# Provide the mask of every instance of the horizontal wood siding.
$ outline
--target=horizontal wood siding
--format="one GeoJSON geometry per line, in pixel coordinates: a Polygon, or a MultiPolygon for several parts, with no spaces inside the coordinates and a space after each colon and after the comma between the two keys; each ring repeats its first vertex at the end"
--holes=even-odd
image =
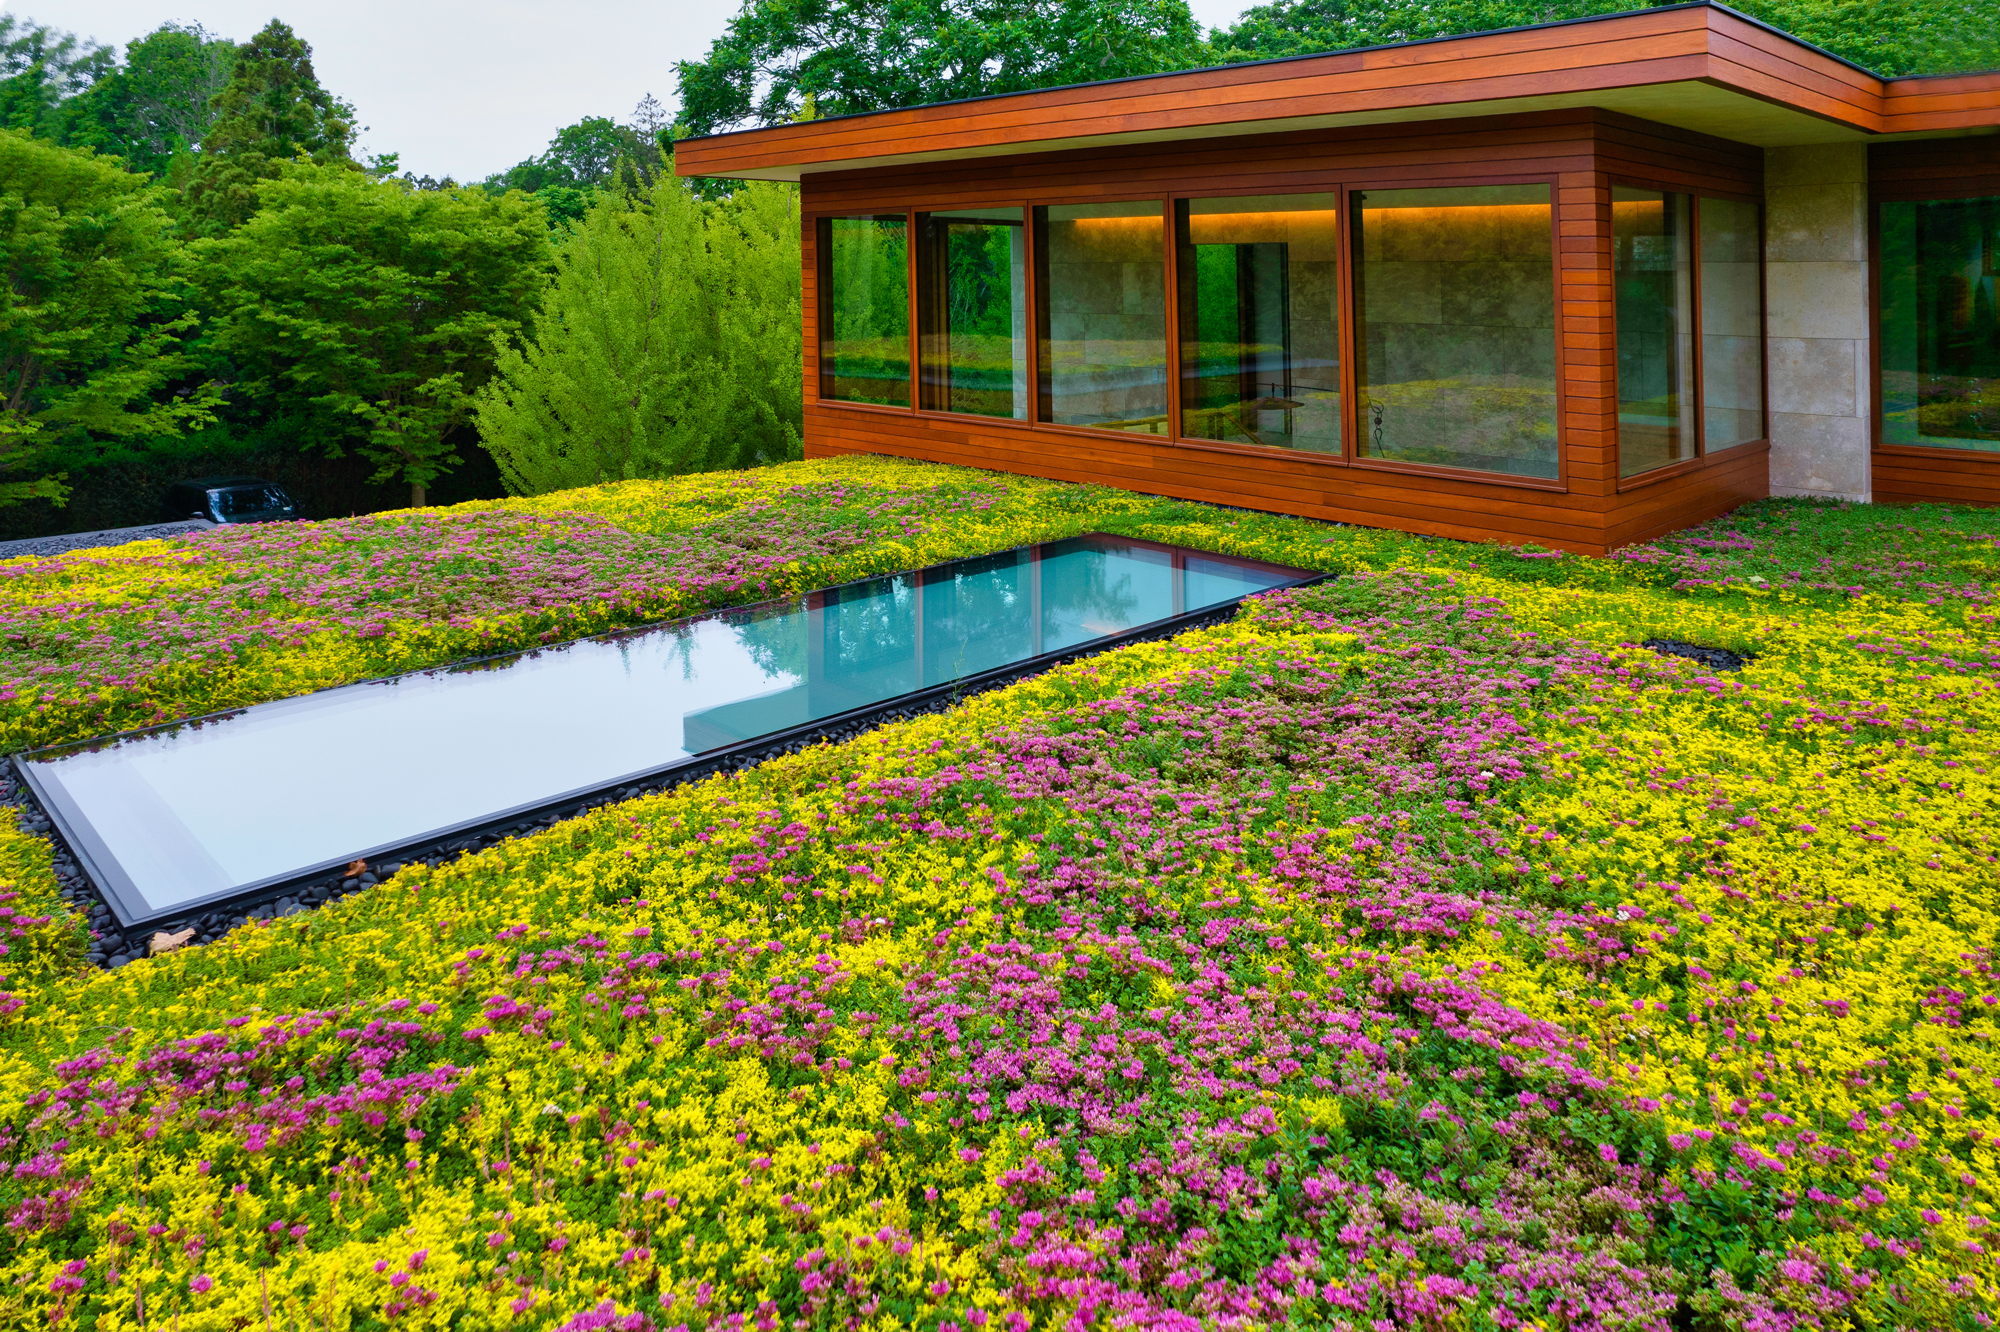
{"type": "Polygon", "coordinates": [[[1960,129],[1990,128],[1996,124],[1996,108],[2000,108],[2000,71],[1975,74],[1893,80],[1886,83],[1882,103],[1881,129],[1885,133],[1931,133],[1960,129]]]}
{"type": "Polygon", "coordinates": [[[1897,503],[1943,502],[1988,505],[2000,504],[2000,460],[1973,452],[1933,456],[1879,449],[1873,456],[1873,498],[1880,502],[1897,503]]]}
{"type": "Polygon", "coordinates": [[[1144,134],[1179,139],[1291,118],[1364,115],[1701,80],[1867,133],[1883,132],[1888,117],[1901,132],[1935,131],[1965,124],[1994,124],[2000,107],[2000,78],[1884,81],[1793,40],[1714,8],[1636,11],[1583,21],[1388,47],[1059,88],[766,128],[681,141],[676,147],[676,170],[685,175],[727,175],[788,170],[821,171],[864,159],[978,154],[1111,136],[1144,134]]]}
{"type": "MultiPolygon", "coordinates": [[[[1978,137],[1871,145],[1869,175],[1872,202],[1975,196],[2000,196],[2000,137],[1978,137]]],[[[1880,447],[1879,436],[1872,457],[1872,495],[1877,501],[1896,503],[1937,502],[2000,504],[2000,456],[1965,450],[1915,450],[1880,447]]],[[[1916,83],[1943,85],[1960,80],[1912,80],[1916,83]]]]}
{"type": "Polygon", "coordinates": [[[805,215],[1212,194],[1278,193],[1468,180],[1548,180],[1555,196],[1562,485],[1550,488],[1399,471],[1272,451],[1249,450],[1128,433],[1033,426],[1024,423],[820,402],[817,394],[815,272],[811,227],[806,228],[806,447],[808,456],[875,453],[1000,470],[1461,539],[1534,543],[1594,554],[1713,515],[1767,493],[1766,449],[1756,445],[1638,490],[1619,491],[1609,192],[1614,179],[1749,196],[1761,195],[1761,152],[1601,111],[1570,112],[1280,135],[827,174],[807,178],[805,215]]]}

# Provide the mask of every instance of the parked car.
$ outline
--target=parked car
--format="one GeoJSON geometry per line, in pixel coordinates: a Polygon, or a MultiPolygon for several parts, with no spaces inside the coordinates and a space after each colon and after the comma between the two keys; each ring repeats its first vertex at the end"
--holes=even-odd
{"type": "Polygon", "coordinates": [[[197,518],[220,524],[229,524],[296,519],[298,515],[295,503],[282,487],[268,480],[246,476],[214,476],[187,480],[174,484],[168,492],[167,507],[170,516],[176,519],[197,518]]]}

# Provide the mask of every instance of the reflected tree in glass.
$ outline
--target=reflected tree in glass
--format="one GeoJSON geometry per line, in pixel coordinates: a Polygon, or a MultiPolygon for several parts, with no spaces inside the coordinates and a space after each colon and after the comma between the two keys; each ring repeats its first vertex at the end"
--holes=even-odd
{"type": "Polygon", "coordinates": [[[817,238],[823,260],[820,332],[821,398],[908,407],[910,378],[907,222],[902,215],[821,218],[817,238]]]}
{"type": "Polygon", "coordinates": [[[1161,435],[1169,433],[1164,214],[1160,202],[1046,206],[1035,208],[1040,420],[1056,424],[1091,426],[1161,435]]]}
{"type": "Polygon", "coordinates": [[[1697,456],[1690,200],[1687,195],[1615,186],[1612,191],[1613,257],[1619,426],[1618,439],[1620,476],[1630,476],[1697,456]]]}
{"type": "Polygon", "coordinates": [[[1880,204],[1880,291],[1881,437],[1884,444],[2000,452],[2000,282],[2000,197],[1880,204]]]}
{"type": "Polygon", "coordinates": [[[1704,452],[1713,453],[1765,437],[1763,378],[1763,312],[1759,210],[1755,203],[1705,198],[1699,200],[1698,222],[1700,265],[1701,373],[1704,452]]]}
{"type": "Polygon", "coordinates": [[[1339,375],[1338,196],[1308,194],[1182,201],[1176,208],[1182,436],[1337,454],[1341,451],[1339,375]]]}
{"type": "Polygon", "coordinates": [[[1022,208],[996,208],[920,214],[919,219],[918,289],[920,405],[926,409],[1026,420],[1028,416],[1027,343],[1029,332],[1026,272],[1027,249],[1022,208]]]}
{"type": "Polygon", "coordinates": [[[1551,190],[1546,184],[1365,191],[1352,193],[1358,453],[1364,457],[1542,478],[1558,476],[1556,333],[1551,190]]]}

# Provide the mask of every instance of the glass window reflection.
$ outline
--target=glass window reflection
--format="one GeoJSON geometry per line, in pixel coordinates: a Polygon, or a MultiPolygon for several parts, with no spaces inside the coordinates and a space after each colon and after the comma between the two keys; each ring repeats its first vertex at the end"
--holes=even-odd
{"type": "Polygon", "coordinates": [[[1694,382],[1693,311],[1690,199],[1684,194],[1618,187],[1612,189],[1613,259],[1619,427],[1618,439],[1620,476],[1630,476],[1695,457],[1697,446],[1694,382]]]}
{"type": "Polygon", "coordinates": [[[1705,198],[1699,201],[1700,299],[1701,304],[1703,449],[1711,453],[1764,438],[1763,310],[1759,210],[1756,203],[1705,198]]]}
{"type": "Polygon", "coordinates": [[[1556,336],[1551,187],[1543,184],[1365,191],[1352,193],[1358,453],[1364,457],[1542,478],[1558,476],[1556,336]]]}
{"type": "Polygon", "coordinates": [[[1027,254],[1023,210],[1017,207],[925,213],[918,216],[919,402],[924,409],[1026,420],[1030,411],[1027,372],[1028,315],[1026,270],[1027,254]]]}
{"type": "Polygon", "coordinates": [[[1335,454],[1341,451],[1339,372],[1338,201],[1332,193],[1182,201],[1176,213],[1182,436],[1335,454]]]}
{"type": "Polygon", "coordinates": [[[1881,311],[1880,316],[1882,443],[1907,446],[2000,452],[2000,197],[1880,204],[1881,311]]]}
{"type": "Polygon", "coordinates": [[[903,214],[821,218],[818,227],[822,280],[819,362],[821,398],[899,406],[910,406],[909,289],[907,222],[903,214]]]}
{"type": "Polygon", "coordinates": [[[1160,202],[1045,206],[1035,208],[1039,361],[1039,420],[1056,424],[1090,426],[1152,434],[1169,434],[1164,215],[1160,202]]]}

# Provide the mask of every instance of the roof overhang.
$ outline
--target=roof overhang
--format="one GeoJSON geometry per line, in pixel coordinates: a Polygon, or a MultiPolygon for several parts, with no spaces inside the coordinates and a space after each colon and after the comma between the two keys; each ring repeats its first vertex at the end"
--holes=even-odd
{"type": "Polygon", "coordinates": [[[1719,5],[1701,2],[1460,37],[1057,88],[785,125],[679,141],[674,158],[677,175],[797,181],[808,174],[1185,140],[1577,108],[1598,108],[1760,147],[1992,132],[2000,128],[2000,73],[1890,81],[1719,5]]]}

